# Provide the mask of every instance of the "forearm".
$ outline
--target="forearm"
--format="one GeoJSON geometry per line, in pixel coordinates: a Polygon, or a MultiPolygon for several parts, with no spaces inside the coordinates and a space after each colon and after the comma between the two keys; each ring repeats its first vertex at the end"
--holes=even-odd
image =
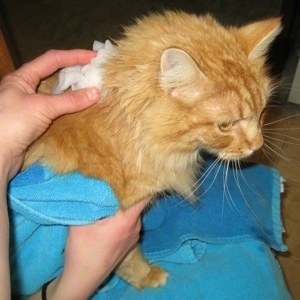
{"type": "MultiPolygon", "coordinates": [[[[60,278],[50,283],[47,289],[47,299],[53,299],[57,300],[62,299],[79,300],[88,299],[95,291],[123,258],[137,243],[141,226],[140,221],[140,213],[150,199],[146,199],[132,208],[126,211],[119,210],[114,216],[100,220],[88,225],[80,226],[70,226],[65,249],[65,257],[64,270],[60,278]]],[[[41,299],[41,290],[40,292],[30,299],[41,299]]]]}
{"type": "Polygon", "coordinates": [[[96,291],[99,286],[106,278],[110,274],[111,270],[107,266],[103,266],[102,271],[101,268],[95,277],[95,270],[87,271],[89,270],[78,270],[77,273],[70,273],[65,272],[57,279],[50,283],[47,289],[47,299],[52,300],[62,300],[66,299],[75,300],[82,300],[87,299],[96,291]]]}
{"type": "Polygon", "coordinates": [[[9,224],[7,208],[7,203],[6,194],[8,179],[8,173],[5,168],[5,164],[0,160],[0,299],[10,299],[10,283],[9,260],[9,224]]]}
{"type": "Polygon", "coordinates": [[[6,194],[8,181],[15,176],[22,166],[27,147],[43,133],[47,129],[54,119],[62,115],[82,110],[98,102],[100,98],[100,90],[93,88],[89,88],[52,96],[41,94],[36,94],[37,87],[42,80],[61,68],[76,65],[83,65],[89,63],[91,59],[97,55],[94,51],[78,50],[65,51],[53,50],[46,53],[40,57],[24,65],[13,73],[9,74],[2,79],[0,83],[0,126],[1,130],[0,145],[0,299],[10,299],[9,244],[9,225],[6,194]]]}
{"type": "Polygon", "coordinates": [[[117,250],[112,253],[111,249],[105,245],[96,253],[90,254],[89,246],[82,244],[80,253],[75,251],[68,253],[68,257],[66,259],[63,273],[61,275],[58,279],[51,282],[47,289],[47,299],[60,300],[68,299],[73,300],[81,300],[88,299],[96,290],[112,271],[118,262],[121,255],[117,250]]]}
{"type": "MultiPolygon", "coordinates": [[[[77,264],[73,263],[71,269],[67,267],[60,276],[56,278],[48,284],[46,292],[47,300],[62,300],[66,299],[77,300],[88,299],[96,290],[99,286],[106,278],[111,272],[114,267],[114,265],[109,264],[110,260],[106,258],[101,255],[100,259],[101,263],[97,263],[97,271],[95,272],[94,268],[87,266],[94,266],[96,263],[96,257],[88,257],[86,262],[77,261],[77,264]],[[88,262],[89,259],[92,262],[88,262]]],[[[42,288],[40,290],[28,298],[30,300],[38,300],[42,299],[42,288]]]]}

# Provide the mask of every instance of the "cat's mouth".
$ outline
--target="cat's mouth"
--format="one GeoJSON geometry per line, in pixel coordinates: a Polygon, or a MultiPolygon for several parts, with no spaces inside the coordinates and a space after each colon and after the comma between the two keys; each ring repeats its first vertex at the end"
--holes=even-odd
{"type": "Polygon", "coordinates": [[[248,150],[236,152],[229,152],[221,153],[220,152],[219,157],[221,160],[232,161],[236,161],[245,159],[251,156],[255,151],[256,150],[249,149],[248,150]]]}

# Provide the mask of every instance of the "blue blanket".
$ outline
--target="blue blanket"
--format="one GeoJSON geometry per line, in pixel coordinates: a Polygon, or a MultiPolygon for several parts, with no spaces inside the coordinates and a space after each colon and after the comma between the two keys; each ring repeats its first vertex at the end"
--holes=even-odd
{"type": "MultiPolygon", "coordinates": [[[[248,165],[239,170],[209,161],[205,175],[201,181],[200,201],[192,204],[178,196],[168,196],[157,201],[156,205],[144,214],[143,221],[144,229],[141,240],[141,247],[149,260],[162,266],[171,273],[166,287],[137,291],[114,274],[98,291],[92,299],[179,299],[183,298],[202,299],[290,299],[278,264],[271,250],[287,251],[281,237],[280,202],[280,176],[276,170],[260,165],[248,165]]],[[[13,294],[23,296],[35,292],[45,282],[59,275],[62,271],[64,258],[63,251],[68,225],[86,224],[115,213],[119,206],[115,196],[110,187],[103,181],[85,177],[78,173],[58,176],[49,169],[38,165],[33,166],[13,179],[9,187],[8,194],[11,223],[11,261],[13,294]]]]}

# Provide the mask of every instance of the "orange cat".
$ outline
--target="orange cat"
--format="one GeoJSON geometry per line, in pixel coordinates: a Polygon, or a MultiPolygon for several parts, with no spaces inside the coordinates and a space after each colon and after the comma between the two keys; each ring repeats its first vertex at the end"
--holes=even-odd
{"type": "MultiPolygon", "coordinates": [[[[162,191],[169,191],[179,193],[186,197],[191,195],[199,166],[199,151],[204,150],[214,154],[225,160],[235,160],[247,157],[262,146],[263,140],[261,130],[262,114],[273,86],[266,67],[264,56],[270,45],[280,31],[280,19],[276,18],[254,23],[240,28],[232,27],[226,28],[222,26],[209,15],[201,17],[180,12],[167,12],[162,15],[151,15],[140,20],[132,27],[126,28],[124,38],[116,43],[116,51],[103,66],[103,85],[106,95],[100,103],[82,112],[64,116],[56,120],[46,133],[31,146],[26,156],[25,167],[37,161],[50,166],[58,173],[65,173],[77,170],[88,176],[104,179],[112,186],[123,208],[127,208],[147,196],[153,196],[162,191]]],[[[166,283],[167,273],[158,267],[149,265],[137,247],[125,259],[118,269],[118,274],[133,285],[139,288],[150,286],[155,287],[166,283]]]]}

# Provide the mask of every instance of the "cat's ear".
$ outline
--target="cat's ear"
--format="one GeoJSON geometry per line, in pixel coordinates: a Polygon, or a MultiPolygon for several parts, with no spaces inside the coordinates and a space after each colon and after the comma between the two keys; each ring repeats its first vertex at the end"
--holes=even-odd
{"type": "Polygon", "coordinates": [[[281,31],[281,18],[274,18],[256,22],[240,27],[237,32],[238,37],[244,48],[248,54],[249,60],[253,60],[266,54],[271,44],[275,39],[281,31]]]}
{"type": "Polygon", "coordinates": [[[207,79],[192,58],[184,51],[180,49],[174,48],[169,48],[164,51],[161,57],[160,68],[160,84],[162,88],[172,96],[177,98],[190,99],[197,97],[201,94],[203,83],[207,81],[207,79]]]}

